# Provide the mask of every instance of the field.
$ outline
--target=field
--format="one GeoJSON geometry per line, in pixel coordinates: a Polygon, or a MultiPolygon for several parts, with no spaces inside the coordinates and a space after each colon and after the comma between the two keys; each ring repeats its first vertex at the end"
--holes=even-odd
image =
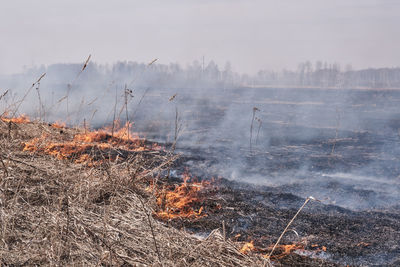
{"type": "Polygon", "coordinates": [[[245,88],[206,90],[200,94],[188,89],[181,89],[174,93],[151,89],[131,111],[135,124],[90,127],[85,124],[78,127],[4,116],[1,121],[1,234],[2,238],[1,259],[4,265],[60,265],[205,266],[266,266],[270,264],[288,266],[397,265],[399,261],[400,219],[398,168],[399,115],[397,111],[400,95],[399,91],[245,88]]]}
{"type": "Polygon", "coordinates": [[[204,238],[200,239],[184,231],[177,230],[157,219],[157,206],[155,196],[148,188],[155,175],[161,173],[174,158],[144,140],[128,139],[118,135],[112,136],[103,131],[99,132],[87,132],[83,129],[77,130],[71,129],[55,124],[48,124],[17,119],[2,119],[1,124],[1,189],[1,231],[0,261],[2,266],[63,265],[142,266],[258,266],[269,262],[259,257],[250,257],[239,252],[240,244],[225,240],[217,229],[204,238]]]}
{"type": "MultiPolygon", "coordinates": [[[[308,196],[312,196],[321,201],[311,203],[304,209],[295,222],[293,228],[299,235],[289,233],[285,243],[298,242],[303,238],[311,242],[328,248],[320,257],[340,264],[361,265],[389,265],[398,262],[399,246],[399,196],[400,188],[398,159],[400,155],[399,144],[399,114],[400,92],[395,90],[369,90],[305,89],[240,88],[235,90],[215,90],[201,96],[191,91],[182,90],[179,106],[182,113],[182,121],[188,121],[186,130],[182,132],[176,149],[184,154],[180,172],[186,168],[199,177],[223,177],[222,200],[221,205],[231,207],[226,214],[214,214],[219,219],[204,218],[212,221],[229,220],[232,236],[240,234],[243,241],[254,241],[264,248],[275,241],[287,223],[308,196]],[[254,107],[258,108],[252,122],[254,107]]],[[[150,137],[167,136],[161,129],[169,129],[165,119],[161,128],[147,129],[150,137]]],[[[144,121],[156,121],[148,109],[144,121]]],[[[202,222],[192,226],[202,229],[202,222]]],[[[142,125],[139,119],[136,125],[142,125]]]]}

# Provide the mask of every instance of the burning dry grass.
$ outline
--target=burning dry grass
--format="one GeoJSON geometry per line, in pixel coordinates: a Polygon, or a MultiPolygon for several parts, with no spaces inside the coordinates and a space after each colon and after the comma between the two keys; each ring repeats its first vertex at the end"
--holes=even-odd
{"type": "MultiPolygon", "coordinates": [[[[167,166],[168,159],[159,151],[144,150],[139,153],[133,153],[121,160],[104,160],[99,164],[89,166],[85,164],[76,164],[77,155],[87,155],[93,159],[93,154],[87,153],[87,145],[99,145],[98,139],[82,140],[78,132],[68,129],[62,131],[58,128],[39,123],[17,124],[11,126],[7,123],[0,123],[0,265],[66,265],[141,266],[261,266],[267,261],[260,257],[244,255],[237,249],[237,245],[224,239],[218,230],[212,232],[206,239],[200,240],[182,231],[176,230],[152,218],[157,201],[154,196],[144,190],[146,181],[144,177],[157,174],[167,166]],[[75,150],[69,146],[73,144],[84,149],[75,150]]],[[[100,140],[109,139],[110,150],[130,149],[131,142],[113,143],[115,137],[100,135],[100,140]]]]}
{"type": "MultiPolygon", "coordinates": [[[[207,216],[203,211],[204,207],[200,204],[203,199],[199,193],[205,188],[211,186],[211,182],[207,181],[198,182],[194,181],[188,182],[192,179],[188,173],[183,173],[183,183],[179,185],[174,185],[171,189],[171,186],[165,186],[161,189],[157,188],[155,190],[156,199],[159,209],[156,213],[156,215],[159,219],[166,220],[178,218],[197,218],[207,216]],[[196,209],[194,206],[200,206],[196,209]]],[[[151,191],[153,188],[149,187],[151,191]]]]}
{"type": "MultiPolygon", "coordinates": [[[[145,144],[145,140],[141,139],[135,135],[126,133],[127,125],[112,133],[107,128],[95,131],[87,131],[74,133],[72,139],[66,136],[63,136],[68,138],[54,138],[54,131],[42,133],[40,137],[36,137],[24,143],[24,151],[32,152],[51,155],[59,159],[65,159],[72,160],[76,163],[85,163],[90,165],[102,163],[106,160],[116,161],[120,156],[125,159],[130,153],[135,152],[160,149],[156,144],[149,146],[145,144]]],[[[54,128],[58,129],[62,128],[62,124],[57,123],[50,125],[54,128]]]]}
{"type": "Polygon", "coordinates": [[[300,243],[297,244],[297,243],[285,245],[279,245],[275,247],[271,246],[266,249],[259,248],[254,245],[254,241],[250,241],[250,242],[245,243],[240,250],[241,253],[246,254],[246,255],[251,253],[252,252],[259,253],[259,254],[272,251],[272,249],[276,249],[277,253],[274,254],[276,255],[271,256],[267,254],[264,255],[265,258],[270,258],[273,260],[278,260],[283,258],[289,255],[295,251],[305,251],[304,249],[304,245],[300,243]]]}
{"type": "Polygon", "coordinates": [[[9,123],[11,122],[16,123],[26,123],[30,122],[30,120],[28,116],[24,115],[22,115],[18,117],[10,117],[6,116],[9,114],[5,114],[5,116],[0,119],[3,121],[9,123]]]}

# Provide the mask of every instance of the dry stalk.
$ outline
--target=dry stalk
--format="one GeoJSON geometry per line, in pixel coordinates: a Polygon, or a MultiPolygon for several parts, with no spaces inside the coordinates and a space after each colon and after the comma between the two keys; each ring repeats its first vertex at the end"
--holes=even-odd
{"type": "MultiPolygon", "coordinates": [[[[182,129],[182,125],[180,122],[179,114],[177,105],[176,107],[175,105],[175,114],[174,133],[174,140],[171,147],[170,153],[172,156],[175,152],[176,146],[178,139],[180,133],[182,129]]],[[[167,179],[169,179],[170,175],[171,167],[173,166],[169,165],[167,173],[167,179]]],[[[170,102],[174,100],[176,98],[176,94],[169,99],[170,102]]]]}
{"type": "Polygon", "coordinates": [[[36,85],[36,89],[35,87],[38,96],[39,106],[39,119],[41,122],[43,118],[44,119],[43,117],[42,119],[42,112],[44,116],[44,106],[41,99],[40,90],[40,83],[39,81],[36,85]]]}
{"type": "Polygon", "coordinates": [[[223,236],[223,240],[226,241],[226,233],[225,222],[223,219],[222,224],[223,236]]]}
{"type": "Polygon", "coordinates": [[[116,120],[116,111],[118,100],[118,94],[117,87],[115,87],[115,101],[113,109],[113,113],[112,128],[112,137],[114,137],[114,133],[116,120]]]}
{"type": "Polygon", "coordinates": [[[258,141],[259,134],[262,124],[262,122],[260,118],[256,118],[256,119],[259,124],[259,126],[257,132],[255,144],[257,145],[258,141]]]}
{"type": "Polygon", "coordinates": [[[140,74],[135,76],[134,78],[128,85],[129,88],[132,87],[132,86],[134,83],[138,78],[138,77],[142,77],[143,73],[147,70],[147,68],[154,64],[158,59],[157,58],[153,60],[147,64],[140,74]]]}
{"type": "Polygon", "coordinates": [[[0,160],[2,164],[4,170],[4,174],[7,178],[9,176],[8,169],[7,171],[7,166],[5,164],[3,160],[3,156],[1,154],[0,156],[0,160]]]}
{"type": "Polygon", "coordinates": [[[258,110],[259,112],[259,109],[257,107],[253,107],[253,110],[251,123],[250,127],[250,131],[249,148],[251,154],[252,150],[252,144],[253,128],[254,121],[255,119],[255,115],[258,110]]]}
{"type": "Polygon", "coordinates": [[[336,108],[336,121],[335,136],[331,152],[331,155],[333,155],[335,151],[335,147],[337,142],[338,137],[338,133],[340,126],[340,121],[341,119],[340,114],[338,108],[336,108]]]}
{"type": "Polygon", "coordinates": [[[135,116],[144,98],[147,94],[149,92],[150,88],[149,89],[148,87],[142,95],[133,113],[132,114],[131,119],[134,121],[135,116]]]}
{"type": "Polygon", "coordinates": [[[64,99],[66,99],[66,103],[67,119],[67,123],[69,120],[69,95],[73,85],[80,76],[85,69],[86,69],[91,58],[91,57],[90,53],[88,57],[86,60],[83,65],[81,69],[75,77],[71,83],[67,84],[67,92],[65,96],[60,99],[59,99],[57,103],[61,103],[64,99]]]}
{"type": "Polygon", "coordinates": [[[289,228],[290,226],[301,211],[306,205],[310,200],[315,200],[315,198],[311,196],[309,196],[305,201],[302,206],[301,206],[293,217],[289,222],[281,234],[273,247],[271,251],[267,257],[269,260],[271,257],[271,256],[278,245],[282,238],[289,228]]]}
{"type": "Polygon", "coordinates": [[[1,96],[0,94],[0,100],[8,94],[9,90],[8,88],[1,96]]]}
{"type": "Polygon", "coordinates": [[[124,97],[124,102],[126,117],[127,135],[128,140],[129,140],[130,128],[130,123],[128,113],[128,105],[129,97],[132,98],[133,98],[133,92],[130,88],[129,90],[125,84],[124,97]]]}
{"type": "Polygon", "coordinates": [[[11,113],[11,117],[15,117],[22,103],[23,103],[30,92],[35,86],[35,85],[39,84],[41,80],[46,74],[47,73],[43,73],[38,79],[37,81],[33,83],[31,87],[27,90],[23,97],[16,103],[16,106],[12,114],[11,113]]]}

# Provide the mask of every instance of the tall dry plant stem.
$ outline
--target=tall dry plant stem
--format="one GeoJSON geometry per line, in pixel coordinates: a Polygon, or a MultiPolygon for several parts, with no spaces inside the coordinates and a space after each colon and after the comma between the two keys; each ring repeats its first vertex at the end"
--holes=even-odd
{"type": "Polygon", "coordinates": [[[128,106],[129,98],[133,98],[133,91],[126,86],[128,85],[125,85],[124,94],[124,103],[126,119],[127,133],[127,137],[129,141],[130,129],[130,123],[128,111],[128,106]]]}
{"type": "Polygon", "coordinates": [[[315,198],[311,196],[309,196],[293,217],[289,222],[273,247],[271,251],[267,257],[269,259],[272,255],[274,251],[278,245],[282,238],[289,228],[290,226],[301,211],[306,205],[310,200],[315,200],[315,198]]]}
{"type": "Polygon", "coordinates": [[[86,60],[83,65],[81,69],[75,77],[71,83],[67,84],[67,91],[66,95],[59,99],[57,103],[61,103],[62,101],[66,99],[66,103],[67,119],[68,122],[69,118],[69,95],[73,85],[87,67],[91,58],[91,57],[90,53],[88,57],[86,60]]]}
{"type": "Polygon", "coordinates": [[[39,120],[42,121],[42,119],[45,120],[45,118],[44,105],[43,105],[40,93],[40,82],[38,82],[36,87],[36,91],[38,96],[39,104],[39,120]],[[42,116],[43,113],[43,117],[42,116]]]}
{"type": "Polygon", "coordinates": [[[143,69],[139,75],[136,75],[128,85],[128,88],[131,88],[134,83],[138,78],[138,77],[142,77],[143,73],[147,70],[147,68],[154,64],[158,59],[156,59],[158,58],[154,59],[146,65],[144,69],[143,69]]]}
{"type": "Polygon", "coordinates": [[[0,100],[8,94],[9,90],[8,88],[1,96],[0,94],[0,100]]]}
{"type": "Polygon", "coordinates": [[[257,122],[259,123],[259,127],[258,128],[256,137],[255,144],[257,147],[259,135],[262,124],[262,122],[260,118],[256,118],[257,122]]]}
{"type": "Polygon", "coordinates": [[[253,107],[252,120],[251,119],[250,131],[250,135],[249,144],[250,154],[252,151],[252,143],[253,129],[255,117],[257,111],[258,111],[260,110],[256,107],[253,107]]]}
{"type": "Polygon", "coordinates": [[[338,137],[338,133],[339,131],[341,118],[338,108],[336,108],[336,121],[335,136],[331,152],[331,155],[333,155],[335,151],[335,149],[338,137]]]}
{"type": "Polygon", "coordinates": [[[7,167],[4,162],[3,160],[3,156],[1,155],[0,154],[0,159],[4,172],[5,177],[8,177],[9,175],[7,168],[7,167]]]}
{"type": "MultiPolygon", "coordinates": [[[[182,129],[182,124],[179,123],[179,120],[180,122],[178,108],[179,107],[175,106],[175,114],[174,133],[174,140],[172,144],[170,154],[172,155],[175,153],[177,141],[178,141],[179,135],[182,129]]],[[[167,173],[167,179],[169,179],[170,175],[171,165],[169,165],[167,173]]],[[[169,100],[170,102],[174,101],[177,95],[178,94],[176,94],[169,98],[169,100]]]]}
{"type": "Polygon", "coordinates": [[[117,86],[115,89],[115,101],[113,111],[112,129],[112,137],[114,137],[114,133],[116,120],[116,111],[118,100],[118,95],[117,86]]]}
{"type": "Polygon", "coordinates": [[[131,120],[134,121],[135,117],[136,114],[139,109],[140,106],[144,98],[147,94],[149,92],[150,88],[149,89],[148,87],[142,95],[134,111],[131,116],[131,120]]]}
{"type": "Polygon", "coordinates": [[[30,92],[37,84],[39,84],[42,79],[46,74],[47,73],[43,73],[38,79],[37,81],[32,84],[32,86],[28,89],[24,95],[21,100],[19,100],[16,104],[16,106],[12,114],[11,113],[11,117],[15,117],[22,103],[23,103],[30,92]]]}

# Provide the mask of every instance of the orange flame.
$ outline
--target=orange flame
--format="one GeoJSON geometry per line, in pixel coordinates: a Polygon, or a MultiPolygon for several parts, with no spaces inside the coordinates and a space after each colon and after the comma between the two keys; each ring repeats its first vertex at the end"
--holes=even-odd
{"type": "MultiPolygon", "coordinates": [[[[132,134],[128,135],[125,129],[117,129],[113,135],[106,129],[103,130],[91,131],[84,133],[79,133],[74,136],[72,141],[56,142],[50,140],[51,136],[45,134],[38,138],[35,138],[30,141],[25,143],[24,151],[39,152],[53,156],[59,159],[68,159],[72,160],[76,163],[89,163],[102,162],[102,160],[96,160],[92,154],[97,151],[114,148],[121,149],[131,152],[142,151],[148,149],[144,144],[143,140],[136,135],[132,134]]],[[[115,160],[115,157],[113,158],[109,155],[102,155],[103,159],[115,160]]],[[[61,123],[53,124],[53,126],[58,128],[58,126],[62,127],[61,123]]],[[[150,149],[154,149],[154,146],[150,149]]]]}
{"type": "Polygon", "coordinates": [[[240,252],[244,254],[248,254],[250,252],[255,250],[254,242],[253,241],[245,243],[241,249],[240,248],[240,252]]]}
{"type": "MultiPolygon", "coordinates": [[[[304,248],[305,247],[301,244],[291,244],[289,245],[278,245],[276,249],[281,252],[277,255],[271,256],[271,258],[276,259],[280,259],[285,257],[292,253],[293,251],[298,250],[303,250],[304,248]]],[[[268,255],[263,256],[267,258],[270,256],[268,255]]],[[[272,246],[269,248],[272,249],[272,246]]]]}
{"type": "Polygon", "coordinates": [[[66,123],[64,122],[57,121],[52,124],[51,125],[52,127],[61,129],[66,127],[66,123]]]}
{"type": "MultiPolygon", "coordinates": [[[[3,117],[5,118],[0,118],[5,122],[22,123],[26,123],[30,122],[30,120],[28,116],[24,114],[22,114],[22,115],[18,117],[9,118],[3,117]]],[[[6,115],[7,117],[7,114],[6,115]]]]}
{"type": "Polygon", "coordinates": [[[191,177],[186,172],[183,176],[184,182],[180,185],[175,185],[174,188],[164,188],[158,192],[156,192],[157,200],[157,204],[160,209],[156,214],[157,217],[165,220],[179,218],[186,218],[208,216],[203,213],[203,207],[196,209],[193,207],[199,204],[202,200],[200,193],[206,186],[210,185],[210,182],[203,181],[201,182],[188,182],[191,177]]]}

